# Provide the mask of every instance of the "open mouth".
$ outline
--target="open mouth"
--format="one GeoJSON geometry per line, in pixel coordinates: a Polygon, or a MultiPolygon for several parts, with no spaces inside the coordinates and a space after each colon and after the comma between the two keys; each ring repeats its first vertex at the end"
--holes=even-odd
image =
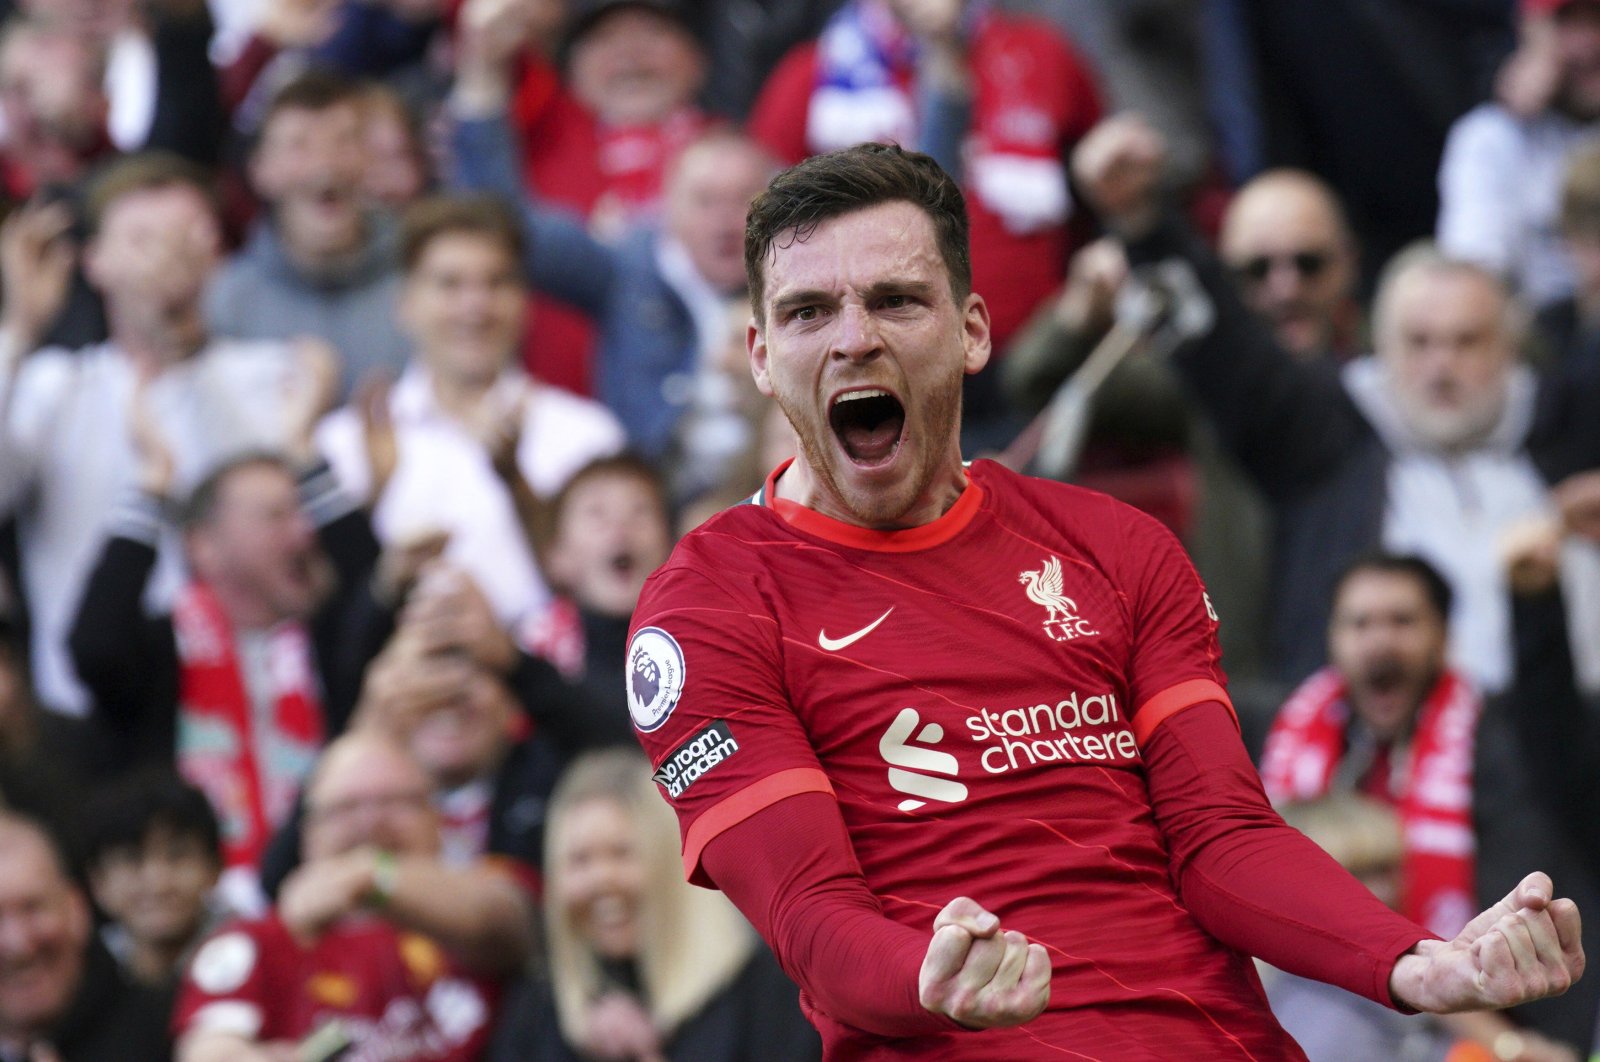
{"type": "Polygon", "coordinates": [[[900,401],[887,391],[880,389],[862,389],[841,394],[834,399],[829,410],[829,424],[849,459],[857,465],[871,467],[884,464],[893,458],[901,442],[905,424],[905,411],[900,401]]]}
{"type": "Polygon", "coordinates": [[[607,561],[608,569],[619,575],[627,576],[633,573],[638,566],[637,560],[630,552],[619,552],[612,555],[607,561]]]}

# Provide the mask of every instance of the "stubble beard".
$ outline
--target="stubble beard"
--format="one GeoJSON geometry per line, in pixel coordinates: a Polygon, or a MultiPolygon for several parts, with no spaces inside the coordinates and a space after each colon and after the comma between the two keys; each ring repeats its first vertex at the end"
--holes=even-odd
{"type": "Polygon", "coordinates": [[[922,404],[920,417],[908,406],[904,409],[907,419],[901,447],[915,447],[912,468],[897,482],[885,488],[852,486],[848,469],[825,413],[818,424],[810,414],[812,406],[792,403],[776,390],[773,397],[793,429],[802,455],[822,492],[843,510],[841,515],[851,523],[868,528],[891,529],[903,527],[903,518],[925,494],[941,468],[940,463],[951,438],[958,433],[962,408],[962,371],[958,368],[946,381],[933,387],[922,404]]]}

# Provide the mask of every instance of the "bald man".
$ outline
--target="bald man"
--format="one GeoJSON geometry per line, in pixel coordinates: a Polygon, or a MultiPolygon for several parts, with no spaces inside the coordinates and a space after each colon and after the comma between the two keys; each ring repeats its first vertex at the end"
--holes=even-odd
{"type": "Polygon", "coordinates": [[[69,874],[56,844],[37,822],[8,813],[0,813],[0,1062],[159,1062],[171,1056],[165,1030],[168,995],[128,984],[94,933],[92,914],[85,894],[69,874]]]}
{"type": "Polygon", "coordinates": [[[1271,323],[1280,345],[1298,358],[1311,361],[1331,353],[1342,360],[1358,352],[1359,311],[1353,294],[1358,277],[1358,252],[1342,208],[1331,188],[1316,176],[1303,170],[1275,169],[1258,176],[1239,191],[1225,215],[1220,240],[1221,255],[1234,274],[1246,305],[1271,323]]]}
{"type": "Polygon", "coordinates": [[[180,1062],[276,1062],[349,1046],[363,1056],[399,1062],[470,1062],[484,1052],[505,979],[515,974],[531,950],[534,920],[527,885],[500,862],[448,868],[439,860],[440,830],[429,777],[404,748],[379,732],[361,729],[330,744],[307,785],[303,864],[285,881],[277,907],[267,918],[230,924],[198,950],[186,976],[176,1011],[180,1062]]]}

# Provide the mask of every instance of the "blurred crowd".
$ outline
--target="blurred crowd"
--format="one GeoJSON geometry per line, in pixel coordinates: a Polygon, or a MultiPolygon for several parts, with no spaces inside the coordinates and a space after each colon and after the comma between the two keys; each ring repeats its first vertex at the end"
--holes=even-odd
{"type": "MultiPolygon", "coordinates": [[[[756,491],[796,444],[746,368],[745,209],[775,171],[809,155],[876,139],[928,152],[961,181],[972,221],[974,287],[989,303],[997,356],[964,390],[966,456],[1086,484],[1154,514],[1182,538],[1206,581],[1244,734],[1285,814],[1394,906],[1445,937],[1538,865],[1600,925],[1600,41],[1597,0],[350,0],[0,0],[0,957],[0,1062],[573,1059],[732,1062],[820,1057],[794,986],[731,904],[683,881],[676,826],[632,740],[625,675],[627,627],[642,586],[682,532],[756,491]]],[[[1600,977],[1518,1013],[1407,1020],[1330,988],[1263,969],[1271,1004],[1314,1059],[1586,1060],[1595,1046],[1600,977]]]]}

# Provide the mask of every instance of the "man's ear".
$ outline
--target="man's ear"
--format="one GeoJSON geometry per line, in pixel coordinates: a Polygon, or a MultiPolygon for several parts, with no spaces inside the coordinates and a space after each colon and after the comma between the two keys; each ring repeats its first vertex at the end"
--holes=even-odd
{"type": "Polygon", "coordinates": [[[771,383],[767,349],[763,327],[753,316],[747,327],[747,346],[752,375],[758,389],[763,396],[771,397],[774,393],[771,383]]]}
{"type": "Polygon", "coordinates": [[[965,374],[975,374],[987,364],[992,352],[991,325],[989,312],[985,300],[976,293],[969,293],[963,307],[963,361],[965,374]]]}

